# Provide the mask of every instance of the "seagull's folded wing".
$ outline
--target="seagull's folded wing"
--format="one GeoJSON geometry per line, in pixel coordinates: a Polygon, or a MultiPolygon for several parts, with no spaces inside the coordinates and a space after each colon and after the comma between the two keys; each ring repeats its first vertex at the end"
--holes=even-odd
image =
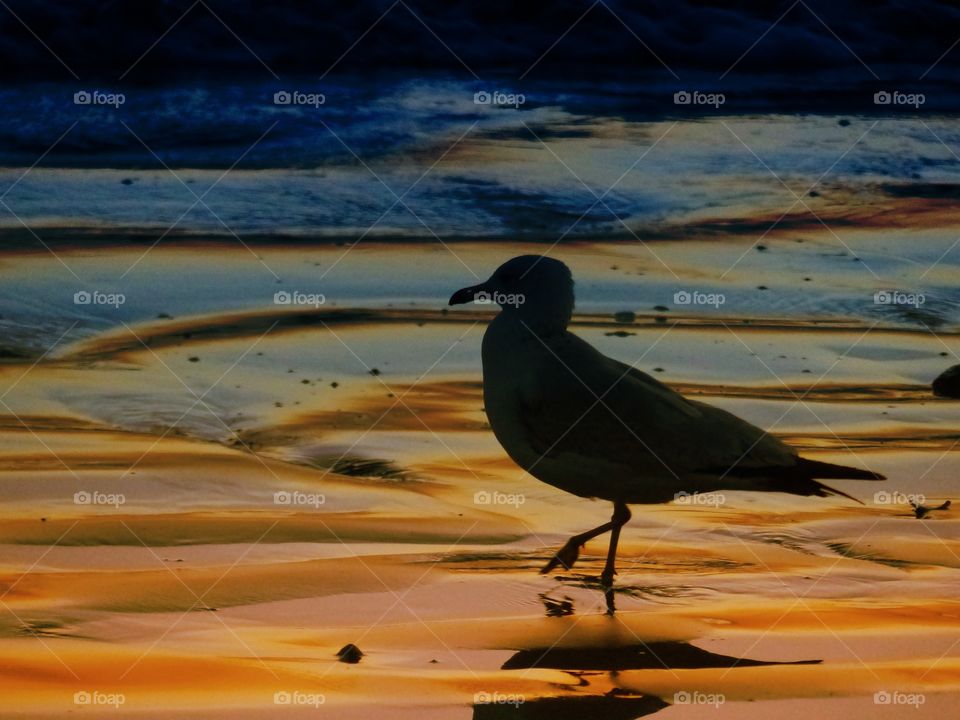
{"type": "Polygon", "coordinates": [[[528,443],[538,453],[554,459],[603,461],[647,473],[668,473],[677,478],[711,475],[750,473],[767,468],[786,468],[796,464],[796,451],[755,426],[719,408],[689,400],[643,372],[605,356],[574,335],[569,333],[545,342],[543,360],[522,391],[520,412],[528,443]]]}

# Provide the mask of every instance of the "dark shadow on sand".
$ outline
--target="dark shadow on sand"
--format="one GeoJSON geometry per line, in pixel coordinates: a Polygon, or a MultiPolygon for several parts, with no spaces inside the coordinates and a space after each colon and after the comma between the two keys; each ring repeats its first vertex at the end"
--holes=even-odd
{"type": "Polygon", "coordinates": [[[519,651],[509,658],[501,668],[506,670],[536,668],[568,670],[610,670],[728,668],[778,665],[819,664],[821,660],[807,660],[786,662],[764,661],[723,655],[704,650],[685,642],[659,641],[619,647],[553,648],[532,648],[519,651]]]}
{"type": "Polygon", "coordinates": [[[474,705],[473,720],[586,720],[596,718],[606,720],[631,720],[652,714],[670,705],[656,696],[634,696],[609,694],[607,695],[564,698],[559,697],[534,699],[520,704],[498,704],[494,703],[474,705]]]}
{"type": "MultiPolygon", "coordinates": [[[[608,672],[615,683],[616,672],[621,670],[722,668],[818,664],[822,660],[809,660],[778,662],[733,657],[704,650],[685,642],[657,641],[617,647],[604,646],[569,648],[531,648],[518,651],[502,665],[503,671],[540,668],[568,671],[578,679],[580,692],[589,693],[591,675],[608,672]]],[[[672,704],[664,699],[615,688],[604,694],[525,698],[521,702],[514,696],[492,696],[489,702],[475,702],[473,720],[495,720],[511,718],[525,720],[584,720],[588,718],[602,718],[606,720],[631,720],[653,714],[672,704]]]]}

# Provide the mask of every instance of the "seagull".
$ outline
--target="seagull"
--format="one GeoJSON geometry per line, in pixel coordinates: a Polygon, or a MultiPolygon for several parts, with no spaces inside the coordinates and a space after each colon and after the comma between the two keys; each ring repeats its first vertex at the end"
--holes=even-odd
{"type": "Polygon", "coordinates": [[[548,573],[559,566],[570,570],[586,542],[609,531],[611,540],[601,580],[605,587],[612,588],[620,530],[631,519],[630,504],[659,504],[694,494],[726,490],[777,492],[806,496],[840,495],[860,503],[853,497],[821,483],[817,479],[884,480],[884,476],[873,472],[799,457],[796,450],[765,431],[720,408],[685,397],[635,367],[605,356],[567,328],[574,308],[574,285],[570,269],[562,262],[545,256],[523,255],[505,262],[483,283],[458,290],[449,299],[450,306],[475,302],[499,304],[501,310],[487,328],[482,341],[483,394],[485,411],[494,435],[512,460],[536,479],[578,496],[613,502],[611,521],[570,538],[540,572],[548,573]]]}

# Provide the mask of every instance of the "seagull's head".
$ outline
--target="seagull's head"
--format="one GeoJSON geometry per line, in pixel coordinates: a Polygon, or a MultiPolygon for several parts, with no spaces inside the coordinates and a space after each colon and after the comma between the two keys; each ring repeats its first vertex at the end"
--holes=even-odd
{"type": "Polygon", "coordinates": [[[498,304],[505,314],[513,314],[537,332],[553,332],[565,329],[571,317],[574,305],[574,284],[570,270],[563,262],[545,256],[524,255],[515,257],[501,265],[486,282],[459,290],[450,297],[449,304],[454,305],[475,302],[481,304],[498,304]]]}

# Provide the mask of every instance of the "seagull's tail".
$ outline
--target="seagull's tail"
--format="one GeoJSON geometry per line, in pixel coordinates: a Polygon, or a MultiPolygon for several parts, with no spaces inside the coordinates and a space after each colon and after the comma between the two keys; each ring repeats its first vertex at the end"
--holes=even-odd
{"type": "Polygon", "coordinates": [[[786,491],[798,494],[825,497],[831,495],[837,495],[845,497],[864,505],[862,501],[844,492],[819,482],[816,478],[834,479],[885,480],[885,476],[871,471],[801,458],[798,458],[798,462],[791,470],[790,476],[782,480],[788,485],[786,491]]]}
{"type": "Polygon", "coordinates": [[[830,495],[839,495],[863,504],[860,500],[841,491],[819,482],[817,478],[831,479],[886,480],[886,476],[870,471],[797,457],[795,463],[788,466],[764,466],[749,468],[738,468],[734,477],[729,470],[723,475],[732,483],[716,486],[723,488],[781,492],[804,496],[826,497],[830,495]]]}
{"type": "Polygon", "coordinates": [[[798,458],[796,469],[798,473],[804,475],[808,478],[839,479],[882,480],[887,479],[883,475],[867,470],[806,459],[807,458],[798,458]]]}

